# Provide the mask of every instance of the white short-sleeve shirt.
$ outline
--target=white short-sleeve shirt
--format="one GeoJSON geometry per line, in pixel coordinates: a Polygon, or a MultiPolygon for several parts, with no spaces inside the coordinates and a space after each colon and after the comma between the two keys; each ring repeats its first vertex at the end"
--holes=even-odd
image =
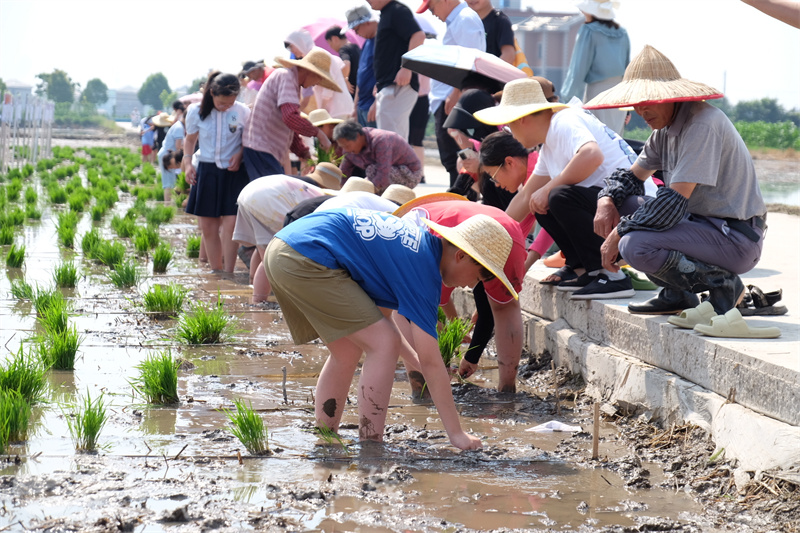
{"type": "Polygon", "coordinates": [[[200,103],[189,105],[186,118],[186,135],[198,133],[198,141],[200,148],[200,154],[197,159],[201,162],[214,163],[220,169],[228,168],[231,159],[242,147],[242,134],[250,113],[250,108],[239,102],[235,102],[233,106],[224,112],[220,112],[215,109],[202,121],[199,115],[200,103]]]}

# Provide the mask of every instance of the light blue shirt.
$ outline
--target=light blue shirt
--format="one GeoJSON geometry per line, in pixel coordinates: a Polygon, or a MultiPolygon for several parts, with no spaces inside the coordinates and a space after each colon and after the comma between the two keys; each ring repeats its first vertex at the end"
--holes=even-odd
{"type": "MultiPolygon", "coordinates": [[[[447,28],[442,40],[442,44],[449,45],[458,45],[470,48],[474,48],[485,52],[486,48],[485,32],[482,21],[478,14],[470,8],[464,2],[460,2],[451,12],[445,20],[447,28]]],[[[433,114],[454,88],[436,80],[432,80],[429,96],[429,110],[433,114]]]]}
{"type": "Polygon", "coordinates": [[[168,130],[164,140],[159,154],[166,153],[171,150],[174,151],[176,147],[176,141],[185,138],[185,129],[183,123],[180,121],[176,121],[168,130]]]}
{"type": "Polygon", "coordinates": [[[220,112],[215,109],[202,121],[199,115],[200,103],[189,105],[186,118],[186,135],[198,133],[199,151],[198,162],[214,163],[220,169],[228,168],[231,158],[242,149],[242,134],[251,110],[245,105],[237,101],[233,106],[224,112],[220,112]]]}
{"type": "Polygon", "coordinates": [[[628,35],[625,29],[621,28],[613,29],[597,21],[582,25],[579,31],[566,77],[561,91],[560,102],[569,102],[573,96],[584,101],[584,96],[586,85],[616,77],[623,76],[626,68],[630,61],[630,43],[628,35]]]}

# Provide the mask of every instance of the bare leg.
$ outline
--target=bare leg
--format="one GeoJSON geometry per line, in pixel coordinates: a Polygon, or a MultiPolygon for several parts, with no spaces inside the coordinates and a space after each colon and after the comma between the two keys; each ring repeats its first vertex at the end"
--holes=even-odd
{"type": "MultiPolygon", "coordinates": [[[[250,262],[249,270],[250,278],[250,283],[253,284],[254,282],[255,276],[263,260],[263,256],[264,252],[257,253],[255,250],[251,257],[250,262]]],[[[265,250],[265,246],[263,249],[265,250]]]]}
{"type": "Polygon", "coordinates": [[[325,363],[318,379],[315,397],[315,413],[317,426],[337,432],[340,424],[348,392],[359,361],[362,354],[362,349],[347,337],[327,344],[330,354],[325,363]]]}
{"type": "Polygon", "coordinates": [[[163,189],[164,191],[164,203],[167,205],[171,204],[172,200],[171,194],[172,190],[172,189],[168,187],[163,189]]]}
{"type": "Polygon", "coordinates": [[[425,386],[425,382],[418,356],[413,345],[413,336],[410,325],[406,319],[401,317],[395,312],[393,312],[393,319],[396,326],[402,334],[401,343],[400,356],[405,366],[411,389],[412,397],[413,401],[430,400],[430,393],[425,386]]]}
{"type": "Polygon", "coordinates": [[[232,236],[235,227],[236,215],[220,217],[221,223],[221,233],[220,237],[221,245],[221,250],[224,261],[224,270],[229,273],[233,273],[237,259],[238,242],[232,240],[232,236]]]}
{"type": "Polygon", "coordinates": [[[259,245],[251,258],[251,273],[255,267],[255,270],[253,282],[253,293],[252,302],[255,303],[266,301],[271,291],[271,286],[266,274],[266,270],[263,268],[262,259],[265,253],[265,247],[259,245]],[[254,264],[259,265],[254,267],[254,264]]]}
{"type": "Polygon", "coordinates": [[[223,266],[223,255],[222,246],[219,234],[221,219],[212,217],[198,217],[198,222],[200,226],[202,234],[202,243],[205,247],[209,264],[212,270],[222,270],[223,266]]]}

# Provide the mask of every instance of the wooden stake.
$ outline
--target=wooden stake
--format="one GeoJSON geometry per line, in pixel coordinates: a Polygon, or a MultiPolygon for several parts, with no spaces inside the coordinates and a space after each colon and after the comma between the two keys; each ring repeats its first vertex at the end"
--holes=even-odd
{"type": "Polygon", "coordinates": [[[553,382],[554,396],[556,412],[557,416],[561,415],[560,411],[560,407],[558,389],[558,380],[556,370],[555,362],[551,359],[551,368],[553,376],[553,382]]]}
{"type": "Polygon", "coordinates": [[[283,394],[284,404],[288,404],[286,385],[287,373],[287,369],[284,365],[284,367],[282,367],[282,388],[283,394]]]}
{"type": "Polygon", "coordinates": [[[594,407],[594,421],[593,434],[592,457],[593,460],[597,460],[599,455],[598,453],[599,445],[599,432],[600,410],[600,404],[595,402],[594,407]]]}

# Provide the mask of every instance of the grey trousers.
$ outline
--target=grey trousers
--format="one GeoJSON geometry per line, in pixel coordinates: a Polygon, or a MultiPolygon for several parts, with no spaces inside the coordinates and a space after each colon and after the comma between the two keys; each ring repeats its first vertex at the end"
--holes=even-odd
{"type": "MultiPolygon", "coordinates": [[[[620,254],[629,265],[644,273],[655,273],[664,265],[670,252],[676,250],[708,264],[718,266],[736,274],[743,274],[754,268],[760,259],[764,235],[762,229],[752,224],[753,229],[761,238],[755,243],[743,234],[729,228],[724,219],[687,214],[678,224],[665,231],[632,231],[621,238],[619,245],[620,254]]],[[[620,210],[621,215],[632,214],[643,201],[637,197],[629,197],[620,210]]]]}

